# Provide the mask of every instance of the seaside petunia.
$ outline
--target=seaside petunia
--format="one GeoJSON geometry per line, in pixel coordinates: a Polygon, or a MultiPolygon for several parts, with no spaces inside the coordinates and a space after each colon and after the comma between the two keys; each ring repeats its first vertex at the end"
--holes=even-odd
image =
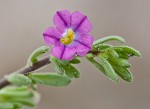
{"type": "Polygon", "coordinates": [[[88,34],[92,29],[92,26],[88,19],[88,17],[77,11],[77,12],[72,13],[67,10],[63,10],[61,11],[57,11],[54,16],[53,20],[55,27],[51,27],[45,30],[43,34],[45,42],[50,46],[52,45],[52,47],[51,54],[56,57],[63,60],[71,60],[73,59],[75,55],[84,56],[92,49],[92,45],[94,40],[92,35],[88,34]]]}

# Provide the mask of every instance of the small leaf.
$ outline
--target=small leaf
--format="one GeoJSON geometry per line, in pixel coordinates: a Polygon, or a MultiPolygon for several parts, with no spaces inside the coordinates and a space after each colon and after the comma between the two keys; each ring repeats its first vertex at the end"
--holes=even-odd
{"type": "Polygon", "coordinates": [[[9,102],[5,103],[0,103],[0,109],[14,109],[14,104],[12,103],[7,103],[9,102]]]}
{"type": "Polygon", "coordinates": [[[123,53],[124,52],[125,52],[132,55],[139,57],[141,57],[141,56],[140,52],[135,49],[131,47],[125,46],[117,46],[115,47],[114,48],[114,49],[121,48],[123,53]]]}
{"type": "Polygon", "coordinates": [[[52,56],[51,57],[51,61],[54,66],[55,66],[56,72],[62,75],[65,73],[68,77],[73,78],[73,77],[78,78],[79,78],[80,74],[78,70],[73,66],[69,63],[69,61],[66,62],[62,60],[60,60],[52,56]],[[63,63],[64,62],[66,63],[63,63]]]}
{"type": "Polygon", "coordinates": [[[131,65],[127,60],[120,58],[109,57],[111,58],[107,59],[112,63],[118,65],[118,67],[124,67],[128,68],[132,66],[131,65]]]}
{"type": "Polygon", "coordinates": [[[108,44],[99,44],[97,45],[92,47],[92,50],[96,50],[97,51],[106,49],[112,47],[112,45],[108,44]]]}
{"type": "Polygon", "coordinates": [[[125,53],[121,48],[115,48],[115,50],[119,56],[119,58],[126,59],[126,60],[129,59],[129,55],[126,51],[125,53]]]}
{"type": "Polygon", "coordinates": [[[100,63],[103,67],[106,73],[106,75],[114,81],[117,82],[119,82],[119,80],[114,70],[111,65],[105,58],[100,55],[99,57],[99,61],[100,63]]]}
{"type": "Polygon", "coordinates": [[[69,64],[69,61],[65,60],[61,60],[57,58],[53,57],[56,59],[54,60],[60,63],[60,64],[67,65],[69,64]]]}
{"type": "MultiPolygon", "coordinates": [[[[56,72],[63,75],[65,71],[62,66],[60,62],[58,62],[58,59],[53,56],[51,56],[50,59],[51,63],[54,65],[56,72]]],[[[67,64],[68,64],[68,63],[67,62],[67,64]]]]}
{"type": "Polygon", "coordinates": [[[34,51],[33,51],[28,60],[28,64],[30,65],[31,64],[37,63],[39,56],[40,56],[45,53],[49,51],[49,47],[45,46],[42,46],[38,48],[34,51]]]}
{"type": "Polygon", "coordinates": [[[46,85],[51,86],[64,86],[68,85],[71,81],[72,80],[68,78],[68,77],[53,73],[32,73],[28,75],[31,79],[37,83],[46,85]]]}
{"type": "Polygon", "coordinates": [[[6,103],[8,102],[13,103],[16,108],[18,106],[16,105],[21,106],[21,105],[34,106],[35,104],[35,103],[33,99],[34,95],[34,93],[26,87],[7,87],[0,90],[0,102],[6,103]]]}
{"type": "Polygon", "coordinates": [[[74,60],[68,61],[72,64],[78,64],[82,62],[77,58],[72,59],[74,60]]]}
{"type": "Polygon", "coordinates": [[[112,57],[117,57],[118,59],[119,56],[117,52],[112,48],[109,48],[102,51],[102,52],[112,57]]]}
{"type": "Polygon", "coordinates": [[[119,41],[123,43],[125,43],[125,40],[120,36],[107,36],[105,37],[95,41],[93,44],[93,46],[97,46],[96,45],[104,43],[108,41],[115,40],[119,41]]]}
{"type": "Polygon", "coordinates": [[[6,75],[6,79],[11,83],[18,86],[30,86],[32,84],[32,80],[26,76],[22,74],[15,73],[7,76],[6,75]]]}
{"type": "Polygon", "coordinates": [[[4,99],[4,101],[8,99],[9,100],[12,98],[32,98],[33,97],[33,93],[30,92],[27,87],[17,87],[19,88],[13,87],[7,87],[0,90],[0,101],[1,103],[4,99]]]}
{"type": "Polygon", "coordinates": [[[80,72],[72,65],[66,66],[62,65],[62,66],[65,71],[65,73],[68,77],[73,78],[73,77],[78,78],[80,77],[80,72]]]}
{"type": "Polygon", "coordinates": [[[113,64],[113,68],[114,68],[116,73],[124,80],[128,82],[132,82],[133,81],[133,77],[132,74],[129,69],[128,69],[124,67],[118,66],[114,66],[113,64]]]}
{"type": "Polygon", "coordinates": [[[97,69],[107,76],[107,75],[102,65],[98,63],[98,62],[93,59],[95,58],[90,58],[87,56],[86,55],[87,60],[91,62],[97,69]]]}

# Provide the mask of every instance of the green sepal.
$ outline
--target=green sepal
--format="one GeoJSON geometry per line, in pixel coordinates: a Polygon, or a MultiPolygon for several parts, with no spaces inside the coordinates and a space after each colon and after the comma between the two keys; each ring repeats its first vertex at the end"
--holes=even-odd
{"type": "Polygon", "coordinates": [[[120,42],[125,43],[125,40],[120,36],[107,36],[98,40],[94,41],[93,46],[94,46],[107,42],[112,40],[116,40],[120,42]]]}
{"type": "Polygon", "coordinates": [[[65,86],[69,84],[70,84],[71,80],[71,79],[65,76],[59,75],[61,74],[51,73],[31,73],[28,75],[29,77],[30,78],[35,82],[39,84],[41,84],[51,86],[65,86]]]}
{"type": "Polygon", "coordinates": [[[141,57],[141,56],[140,52],[135,49],[131,47],[125,46],[117,46],[112,48],[117,49],[119,48],[122,52],[127,53],[130,55],[137,56],[137,57],[141,57]]]}
{"type": "Polygon", "coordinates": [[[99,62],[103,67],[105,71],[107,76],[112,80],[116,82],[120,82],[119,81],[118,77],[110,63],[106,60],[103,56],[99,55],[99,62]]]}
{"type": "Polygon", "coordinates": [[[40,56],[45,53],[49,51],[49,47],[45,46],[42,46],[33,51],[29,58],[27,64],[28,62],[28,65],[37,63],[38,61],[39,56],[40,56]]]}
{"type": "Polygon", "coordinates": [[[16,73],[6,76],[6,79],[11,83],[18,86],[31,86],[32,84],[32,80],[26,76],[22,74],[16,73]]]}

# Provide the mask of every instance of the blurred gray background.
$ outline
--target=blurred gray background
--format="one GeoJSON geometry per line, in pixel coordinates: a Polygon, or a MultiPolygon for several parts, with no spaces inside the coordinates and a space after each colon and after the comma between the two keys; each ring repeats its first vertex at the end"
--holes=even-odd
{"type": "MultiPolygon", "coordinates": [[[[81,78],[74,80],[69,86],[56,88],[57,87],[52,87],[40,86],[38,89],[42,96],[41,101],[36,109],[150,109],[150,73],[149,67],[150,63],[149,59],[150,53],[149,45],[150,37],[150,0],[0,0],[0,75],[1,79],[5,74],[8,74],[24,66],[28,57],[33,50],[40,46],[45,45],[43,40],[42,33],[46,28],[53,25],[52,19],[54,14],[57,10],[66,9],[73,11],[78,10],[86,14],[89,18],[93,25],[93,29],[92,33],[96,40],[97,39],[109,35],[118,35],[123,36],[126,40],[126,44],[135,48],[141,51],[142,55],[142,59],[134,58],[131,59],[132,66],[131,70],[133,71],[134,79],[133,83],[127,83],[123,81],[117,84],[114,83],[107,78],[101,74],[89,63],[88,64],[84,58],[83,63],[78,66],[81,72],[81,78]]],[[[52,67],[48,67],[46,70],[52,71],[54,69],[52,67]]]]}

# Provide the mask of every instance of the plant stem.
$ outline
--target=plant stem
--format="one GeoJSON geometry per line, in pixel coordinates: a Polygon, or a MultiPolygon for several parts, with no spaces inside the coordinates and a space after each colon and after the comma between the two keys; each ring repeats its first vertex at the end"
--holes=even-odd
{"type": "MultiPolygon", "coordinates": [[[[50,59],[49,55],[48,57],[46,57],[40,60],[35,64],[34,64],[31,66],[26,66],[23,68],[15,72],[17,72],[21,74],[27,75],[29,73],[33,71],[35,71],[51,63],[49,57],[50,59]]],[[[7,86],[11,84],[9,81],[8,82],[6,78],[4,78],[0,80],[0,89],[2,89],[2,88],[7,86]]],[[[93,50],[89,51],[88,53],[93,53],[91,54],[97,55],[101,52],[99,51],[91,51],[93,50]]]]}
{"type": "MultiPolygon", "coordinates": [[[[25,75],[30,72],[40,69],[40,68],[45,66],[51,63],[49,57],[50,56],[47,57],[40,60],[35,64],[34,64],[31,66],[27,66],[17,71],[17,72],[21,74],[25,74],[25,75]]],[[[11,83],[4,78],[0,81],[0,89],[1,89],[6,86],[10,85],[11,83]]]]}

